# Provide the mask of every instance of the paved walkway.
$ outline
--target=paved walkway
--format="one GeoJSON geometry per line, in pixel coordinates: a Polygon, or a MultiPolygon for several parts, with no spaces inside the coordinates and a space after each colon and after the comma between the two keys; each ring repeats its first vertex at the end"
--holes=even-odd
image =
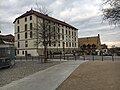
{"type": "Polygon", "coordinates": [[[69,76],[78,66],[84,62],[86,61],[67,61],[69,62],[65,62],[51,67],[45,70],[41,71],[29,76],[24,78],[17,81],[13,81],[13,82],[0,88],[0,90],[54,90],[69,76]]]}

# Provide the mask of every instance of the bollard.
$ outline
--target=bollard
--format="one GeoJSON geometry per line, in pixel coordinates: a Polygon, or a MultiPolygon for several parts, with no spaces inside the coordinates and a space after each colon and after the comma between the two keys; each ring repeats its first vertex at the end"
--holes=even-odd
{"type": "Polygon", "coordinates": [[[114,61],[114,56],[112,54],[112,61],[114,61]]]}
{"type": "Polygon", "coordinates": [[[103,60],[103,54],[102,56],[102,62],[103,60]]]}

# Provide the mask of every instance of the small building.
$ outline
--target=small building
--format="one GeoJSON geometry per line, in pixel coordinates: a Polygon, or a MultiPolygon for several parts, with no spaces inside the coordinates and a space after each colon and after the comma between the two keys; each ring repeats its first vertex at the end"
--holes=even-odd
{"type": "Polygon", "coordinates": [[[78,45],[79,49],[86,53],[86,54],[90,54],[88,55],[93,54],[98,54],[99,56],[101,47],[100,35],[98,33],[98,36],[89,37],[79,38],[78,39],[78,45]]]}
{"type": "Polygon", "coordinates": [[[0,40],[0,58],[5,57],[15,57],[15,50],[14,43],[13,42],[9,42],[2,40],[0,40]]]}
{"type": "Polygon", "coordinates": [[[0,35],[0,40],[3,40],[9,42],[14,42],[14,36],[11,34],[7,34],[9,35],[0,35]]]}

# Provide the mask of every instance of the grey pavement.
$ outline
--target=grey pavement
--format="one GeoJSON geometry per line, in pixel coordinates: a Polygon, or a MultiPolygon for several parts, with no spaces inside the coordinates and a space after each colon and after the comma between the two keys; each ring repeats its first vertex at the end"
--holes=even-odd
{"type": "Polygon", "coordinates": [[[69,61],[56,65],[42,71],[40,71],[32,75],[26,77],[22,79],[15,81],[13,81],[13,82],[2,87],[0,87],[0,90],[55,90],[69,75],[81,64],[85,62],[86,61],[80,61],[76,60],[78,61],[69,61]]]}

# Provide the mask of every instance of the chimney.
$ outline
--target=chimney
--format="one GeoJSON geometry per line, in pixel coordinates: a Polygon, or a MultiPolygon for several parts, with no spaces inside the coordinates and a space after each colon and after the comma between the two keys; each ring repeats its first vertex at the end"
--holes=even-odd
{"type": "Polygon", "coordinates": [[[100,34],[98,34],[98,38],[100,38],[100,34]]]}

